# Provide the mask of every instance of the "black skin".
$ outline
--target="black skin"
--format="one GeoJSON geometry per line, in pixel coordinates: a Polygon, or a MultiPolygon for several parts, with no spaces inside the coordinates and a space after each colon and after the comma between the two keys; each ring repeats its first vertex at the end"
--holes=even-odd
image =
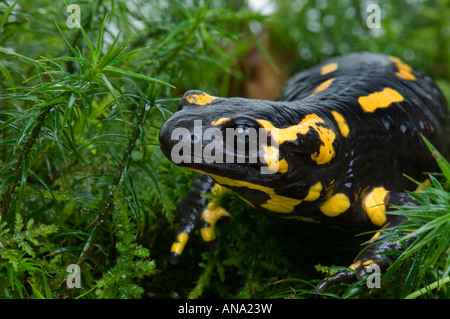
{"type": "MultiPolygon", "coordinates": [[[[390,240],[377,242],[376,240],[360,253],[357,259],[362,265],[367,261],[373,261],[373,263],[379,266],[381,271],[386,271],[390,264],[396,260],[397,255],[384,254],[384,252],[395,251],[399,252],[403,250],[403,245],[397,241],[390,240]]],[[[367,267],[361,266],[353,270],[346,270],[340,271],[330,277],[326,278],[315,287],[315,291],[318,293],[324,293],[328,287],[340,284],[341,283],[350,283],[362,278],[366,277],[373,273],[367,267]]],[[[392,205],[397,206],[416,206],[417,202],[410,197],[407,193],[391,193],[390,198],[386,200],[392,205]]],[[[388,229],[397,226],[408,220],[408,218],[404,216],[394,215],[389,215],[387,222],[390,225],[388,229]]],[[[388,206],[388,211],[394,208],[388,206]]]]}
{"type": "MultiPolygon", "coordinates": [[[[415,205],[416,203],[403,191],[416,189],[416,185],[404,177],[404,174],[422,182],[426,177],[425,172],[437,171],[436,164],[423,141],[421,135],[425,136],[439,151],[443,149],[446,135],[444,119],[447,108],[443,95],[431,79],[416,71],[411,71],[416,80],[408,80],[397,76],[398,66],[385,55],[368,53],[356,53],[329,60],[315,67],[297,74],[288,81],[277,101],[254,100],[241,98],[217,98],[204,105],[191,104],[186,98],[193,94],[202,94],[202,91],[188,91],[180,102],[179,110],[165,123],[160,132],[160,142],[163,153],[170,159],[172,147],[179,142],[171,139],[172,130],[180,127],[189,129],[193,135],[193,120],[202,120],[203,132],[208,128],[217,127],[225,133],[226,128],[260,128],[261,124],[256,120],[265,120],[280,128],[286,128],[297,124],[309,114],[315,114],[325,121],[320,125],[336,133],[333,145],[336,155],[329,163],[320,166],[311,159],[311,154],[317,152],[322,144],[317,131],[312,129],[305,134],[297,134],[297,140],[284,143],[279,146],[279,156],[287,161],[289,168],[286,173],[261,174],[260,169],[264,163],[197,163],[179,163],[180,166],[231,179],[271,188],[279,195],[302,200],[314,184],[320,181],[324,187],[318,200],[300,203],[290,214],[280,214],[260,207],[263,211],[280,216],[301,216],[349,229],[371,230],[379,227],[372,224],[362,206],[362,200],[366,191],[378,187],[384,187],[388,192],[389,204],[415,205]],[[400,102],[395,102],[385,108],[380,108],[372,112],[363,112],[357,98],[381,91],[387,87],[397,91],[405,98],[400,102]],[[330,195],[343,192],[351,201],[351,206],[343,213],[336,217],[329,217],[321,213],[318,208],[330,195]],[[335,119],[331,114],[332,109],[343,115],[350,130],[348,137],[342,136],[335,119]],[[321,67],[333,62],[338,63],[338,70],[321,76],[321,67]],[[320,84],[334,77],[332,85],[320,93],[310,96],[320,84]],[[210,124],[221,118],[230,118],[219,126],[210,124]]],[[[181,204],[178,209],[183,219],[179,230],[191,233],[199,224],[200,213],[209,202],[202,198],[196,205],[194,198],[199,199],[198,195],[212,187],[213,180],[205,177],[204,184],[197,182],[188,196],[190,202],[181,204]]],[[[370,246],[357,257],[362,262],[372,260],[384,270],[395,258],[377,253],[389,250],[400,250],[397,244],[386,242],[370,246]]],[[[355,272],[340,272],[328,278],[318,285],[317,291],[321,292],[331,285],[352,281],[366,274],[366,267],[361,265],[355,272]]],[[[257,207],[267,201],[269,196],[263,192],[245,187],[222,185],[234,191],[257,207]]],[[[388,214],[387,223],[391,226],[404,222],[403,217],[388,214]]],[[[210,142],[203,141],[202,149],[210,142]]],[[[173,256],[171,260],[175,261],[180,256],[173,256]]],[[[236,151],[224,149],[224,153],[236,151]]]]}

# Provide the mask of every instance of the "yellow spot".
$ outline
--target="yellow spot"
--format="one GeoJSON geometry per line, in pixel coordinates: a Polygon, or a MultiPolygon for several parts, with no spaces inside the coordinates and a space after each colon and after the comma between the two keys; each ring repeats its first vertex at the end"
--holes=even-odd
{"type": "Polygon", "coordinates": [[[380,233],[379,231],[375,233],[370,240],[373,241],[375,239],[380,236],[381,232],[380,233]]]}
{"type": "Polygon", "coordinates": [[[314,95],[327,89],[332,83],[335,79],[336,78],[332,78],[330,79],[325,81],[320,84],[313,92],[309,97],[313,96],[314,95]]]}
{"type": "Polygon", "coordinates": [[[375,264],[375,262],[371,259],[369,260],[367,260],[364,262],[363,263],[364,266],[367,266],[371,264],[375,264]]]}
{"type": "Polygon", "coordinates": [[[202,237],[205,242],[208,242],[214,240],[216,237],[215,233],[213,229],[213,227],[209,226],[210,227],[205,227],[201,228],[200,232],[202,237]]]}
{"type": "Polygon", "coordinates": [[[393,62],[394,62],[397,68],[398,68],[398,72],[395,74],[399,77],[408,80],[416,80],[416,78],[412,73],[412,68],[408,65],[406,64],[398,58],[393,56],[390,56],[389,59],[393,62]]]}
{"type": "Polygon", "coordinates": [[[330,217],[335,217],[345,212],[350,206],[350,201],[348,197],[344,194],[343,193],[339,193],[334,195],[327,200],[320,206],[320,211],[321,209],[322,213],[330,217]]]}
{"type": "Polygon", "coordinates": [[[211,96],[203,92],[199,94],[191,94],[186,97],[186,99],[189,103],[201,106],[211,103],[213,100],[217,99],[217,97],[211,96]]]}
{"type": "Polygon", "coordinates": [[[171,250],[171,252],[177,255],[181,255],[184,249],[189,237],[189,234],[186,232],[182,232],[178,234],[176,240],[172,245],[171,250]]]}
{"type": "Polygon", "coordinates": [[[310,156],[316,163],[320,165],[325,164],[330,162],[335,155],[335,152],[332,144],[335,139],[335,135],[333,131],[324,127],[316,126],[315,129],[319,134],[319,138],[324,143],[320,146],[319,153],[315,153],[310,156]]]}
{"type": "Polygon", "coordinates": [[[306,201],[314,201],[318,199],[323,188],[322,184],[319,182],[317,183],[311,187],[307,195],[303,200],[306,201]]]}
{"type": "Polygon", "coordinates": [[[215,126],[218,125],[223,124],[223,123],[228,121],[230,119],[228,118],[222,117],[224,118],[221,118],[215,121],[211,122],[211,124],[215,126]]]}
{"type": "Polygon", "coordinates": [[[411,73],[404,70],[400,70],[400,71],[396,73],[397,76],[404,79],[409,80],[416,80],[416,77],[411,73]]]}
{"type": "Polygon", "coordinates": [[[397,102],[402,102],[404,99],[400,93],[393,89],[387,87],[382,91],[373,93],[367,96],[359,97],[358,101],[362,108],[366,112],[374,112],[376,109],[389,107],[392,103],[397,102]]]}
{"type": "MultiPolygon", "coordinates": [[[[374,240],[381,235],[381,232],[379,231],[375,233],[369,241],[369,243],[373,242],[373,240],[374,240]]],[[[388,222],[384,224],[381,228],[382,229],[388,228],[387,227],[391,224],[388,222]]],[[[366,243],[361,244],[363,245],[366,243]]]]}
{"type": "Polygon", "coordinates": [[[305,134],[312,128],[318,132],[320,140],[324,143],[320,146],[319,153],[311,154],[311,158],[319,165],[329,163],[336,154],[332,145],[335,139],[335,134],[332,130],[322,126],[317,125],[320,124],[325,124],[324,120],[315,114],[308,114],[299,124],[285,128],[280,129],[276,128],[269,122],[265,120],[257,120],[266,130],[271,136],[275,142],[279,145],[287,141],[293,141],[297,140],[297,134],[305,134]]]}
{"type": "Polygon", "coordinates": [[[269,187],[259,185],[244,181],[236,180],[230,178],[208,173],[203,171],[185,167],[187,169],[208,175],[218,182],[219,184],[234,187],[245,187],[251,189],[260,191],[266,193],[270,197],[268,201],[260,206],[264,208],[278,213],[289,213],[293,211],[295,206],[301,203],[302,200],[276,194],[274,189],[269,187]]]}
{"type": "Polygon", "coordinates": [[[279,160],[279,152],[278,148],[264,145],[262,149],[264,153],[263,157],[265,162],[267,165],[268,170],[275,173],[276,172],[281,173],[283,174],[287,172],[288,168],[288,164],[286,160],[284,159],[279,160]]]}
{"type": "Polygon", "coordinates": [[[331,112],[338,125],[340,131],[343,137],[347,137],[349,133],[349,128],[344,117],[339,113],[337,111],[333,111],[331,112]]]}
{"type": "Polygon", "coordinates": [[[267,202],[261,205],[260,206],[268,210],[273,211],[279,213],[290,213],[295,209],[293,208],[302,202],[303,201],[296,199],[287,197],[274,194],[275,195],[270,195],[271,197],[267,202]]]}
{"type": "Polygon", "coordinates": [[[279,161],[278,167],[278,172],[282,174],[286,173],[288,170],[288,164],[286,160],[285,159],[281,159],[281,161],[279,161]]]}
{"type": "Polygon", "coordinates": [[[201,234],[204,241],[210,241],[215,238],[215,234],[213,229],[218,220],[224,217],[228,217],[232,216],[221,206],[216,206],[215,202],[210,202],[207,207],[202,213],[201,218],[208,223],[211,227],[205,227],[201,229],[201,234]]]}
{"type": "Polygon", "coordinates": [[[349,266],[349,268],[355,270],[360,267],[361,263],[361,260],[357,260],[357,261],[349,266]]]}
{"type": "Polygon", "coordinates": [[[274,172],[274,167],[278,167],[277,163],[279,162],[279,152],[277,148],[264,145],[263,147],[262,145],[262,149],[264,153],[263,157],[265,162],[267,166],[270,171],[274,172]]]}
{"type": "Polygon", "coordinates": [[[416,191],[420,191],[425,190],[425,187],[427,187],[431,186],[431,182],[430,179],[426,179],[426,180],[422,182],[423,186],[421,185],[417,186],[416,191]]]}
{"type": "Polygon", "coordinates": [[[321,68],[321,75],[325,75],[335,71],[338,69],[338,64],[336,63],[331,63],[326,65],[321,68]]]}
{"type": "Polygon", "coordinates": [[[362,206],[364,210],[373,224],[378,226],[382,226],[386,221],[386,216],[385,212],[386,208],[385,201],[386,195],[390,192],[381,187],[377,187],[372,190],[369,194],[367,194],[363,200],[362,206]]]}

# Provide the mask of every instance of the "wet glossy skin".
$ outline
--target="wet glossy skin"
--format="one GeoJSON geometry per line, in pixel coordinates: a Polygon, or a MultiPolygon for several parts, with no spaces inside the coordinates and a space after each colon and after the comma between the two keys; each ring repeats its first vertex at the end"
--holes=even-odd
{"type": "MultiPolygon", "coordinates": [[[[171,149],[180,141],[171,139],[173,130],[180,127],[187,128],[194,137],[194,120],[202,120],[202,134],[209,128],[216,128],[226,135],[226,128],[261,129],[278,143],[276,160],[279,165],[275,174],[261,174],[261,167],[268,166],[268,162],[246,163],[208,163],[199,160],[195,163],[179,163],[179,165],[213,177],[205,182],[211,186],[217,183],[233,190],[248,203],[272,214],[314,222],[328,223],[349,228],[361,227],[367,229],[392,225],[401,221],[387,215],[388,203],[399,203],[414,204],[403,190],[415,190],[415,185],[405,178],[405,174],[422,182],[426,177],[423,173],[435,170],[435,162],[423,142],[421,135],[426,136],[436,147],[441,148],[444,143],[444,113],[447,107],[441,92],[430,79],[415,71],[397,58],[378,54],[360,53],[332,59],[293,77],[286,85],[278,101],[251,100],[240,98],[219,98],[210,96],[200,91],[187,91],[180,104],[180,110],[163,125],[160,134],[161,150],[171,159],[171,149]]],[[[380,245],[380,250],[375,250],[363,258],[367,264],[360,263],[356,268],[363,269],[371,262],[378,262],[373,255],[382,250],[380,245]]],[[[266,159],[267,148],[258,149],[258,155],[266,159]]],[[[236,153],[235,149],[223,147],[224,154],[236,153]]],[[[204,150],[211,141],[203,140],[200,147],[204,150]]],[[[179,229],[188,235],[187,223],[179,229]]],[[[196,220],[206,222],[199,211],[196,220]]],[[[175,242],[186,244],[186,237],[175,242]]]]}

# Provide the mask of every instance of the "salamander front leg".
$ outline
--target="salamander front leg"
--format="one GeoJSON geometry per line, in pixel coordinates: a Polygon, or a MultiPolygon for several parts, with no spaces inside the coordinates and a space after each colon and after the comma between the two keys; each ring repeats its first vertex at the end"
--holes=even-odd
{"type": "Polygon", "coordinates": [[[204,241],[211,242],[215,239],[214,227],[217,221],[223,219],[231,219],[231,215],[223,208],[217,204],[214,200],[212,201],[201,195],[213,192],[221,187],[213,179],[206,175],[199,174],[194,181],[188,194],[177,206],[177,214],[180,218],[180,225],[171,248],[171,253],[170,262],[174,264],[178,263],[180,257],[188,241],[189,237],[195,230],[199,229],[204,241]]]}

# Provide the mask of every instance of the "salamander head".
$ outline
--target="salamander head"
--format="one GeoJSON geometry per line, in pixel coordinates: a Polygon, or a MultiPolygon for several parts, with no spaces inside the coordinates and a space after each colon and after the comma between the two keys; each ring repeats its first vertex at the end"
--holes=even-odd
{"type": "Polygon", "coordinates": [[[266,203],[271,194],[287,195],[300,199],[307,196],[312,185],[316,184],[326,170],[316,168],[329,165],[336,155],[338,145],[337,136],[327,120],[316,114],[301,114],[299,108],[290,106],[288,102],[278,102],[238,98],[222,98],[214,97],[200,91],[187,91],[180,103],[179,110],[161,128],[159,139],[163,153],[174,163],[185,168],[209,175],[215,179],[218,183],[233,189],[241,196],[256,204],[266,203]],[[295,184],[295,194],[289,193],[295,184]]]}

